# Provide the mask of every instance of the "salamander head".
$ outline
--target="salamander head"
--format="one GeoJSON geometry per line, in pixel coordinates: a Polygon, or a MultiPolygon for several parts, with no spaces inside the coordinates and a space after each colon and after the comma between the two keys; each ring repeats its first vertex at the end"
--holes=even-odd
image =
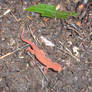
{"type": "Polygon", "coordinates": [[[62,70],[61,64],[60,66],[58,63],[54,63],[53,66],[53,70],[59,72],[63,71],[62,70]]]}

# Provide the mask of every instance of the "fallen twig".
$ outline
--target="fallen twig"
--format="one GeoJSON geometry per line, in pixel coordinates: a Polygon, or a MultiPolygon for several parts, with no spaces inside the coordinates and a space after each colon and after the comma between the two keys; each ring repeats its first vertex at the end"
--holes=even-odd
{"type": "Polygon", "coordinates": [[[6,58],[5,57],[10,55],[14,53],[12,52],[10,52],[0,57],[0,59],[6,58]]]}
{"type": "MultiPolygon", "coordinates": [[[[40,67],[37,63],[37,66],[46,80],[47,82],[48,80],[48,79],[45,75],[42,69],[42,67],[40,67]]],[[[31,57],[32,57],[32,60],[33,58],[29,52],[26,53],[31,57]]]]}
{"type": "MultiPolygon", "coordinates": [[[[63,50],[64,52],[65,53],[71,56],[78,61],[80,61],[80,59],[73,55],[71,51],[65,46],[64,45],[65,50],[63,50]]],[[[59,43],[63,46],[62,42],[60,40],[59,43]]],[[[61,50],[60,47],[59,49],[61,50]]]]}
{"type": "Polygon", "coordinates": [[[17,18],[11,11],[11,14],[15,19],[18,23],[21,19],[19,18],[18,20],[17,18]]]}
{"type": "Polygon", "coordinates": [[[31,33],[32,36],[36,43],[37,45],[37,42],[40,43],[36,37],[30,29],[30,26],[28,29],[31,33]]]}
{"type": "Polygon", "coordinates": [[[46,80],[47,82],[48,80],[48,79],[44,73],[41,67],[37,64],[38,67],[42,74],[46,80]]]}
{"type": "Polygon", "coordinates": [[[29,16],[26,16],[31,22],[32,20],[33,19],[29,16]]]}
{"type": "Polygon", "coordinates": [[[11,9],[7,9],[1,16],[0,14],[0,18],[1,18],[11,12],[11,9]]]}
{"type": "Polygon", "coordinates": [[[6,54],[0,57],[0,59],[2,59],[10,55],[11,55],[16,52],[30,45],[28,44],[27,44],[23,46],[18,48],[15,50],[11,52],[9,52],[6,54]]]}

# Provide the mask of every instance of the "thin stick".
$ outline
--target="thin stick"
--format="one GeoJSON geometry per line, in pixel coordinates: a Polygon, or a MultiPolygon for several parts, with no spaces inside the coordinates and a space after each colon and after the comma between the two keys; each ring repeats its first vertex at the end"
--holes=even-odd
{"type": "Polygon", "coordinates": [[[30,31],[32,36],[36,43],[39,42],[36,38],[36,37],[30,29],[29,27],[29,31],[30,31]]]}
{"type": "Polygon", "coordinates": [[[17,18],[11,11],[12,16],[14,17],[17,22],[18,22],[22,19],[17,19],[17,18]]]}
{"type": "Polygon", "coordinates": [[[37,64],[38,67],[42,74],[46,80],[47,82],[48,80],[48,79],[44,73],[41,67],[37,64]]]}
{"type": "Polygon", "coordinates": [[[54,84],[52,88],[51,87],[51,91],[52,89],[53,91],[59,82],[59,80],[57,80],[54,84]]]}
{"type": "Polygon", "coordinates": [[[69,27],[74,31],[83,39],[83,35],[78,31],[80,30],[82,29],[76,27],[75,24],[68,24],[69,27]]]}
{"type": "MultiPolygon", "coordinates": [[[[37,64],[37,66],[46,80],[47,82],[48,80],[48,79],[45,75],[41,67],[37,64]]],[[[34,59],[28,51],[27,54],[31,57],[33,58],[31,59],[34,59]]]]}
{"type": "Polygon", "coordinates": [[[4,15],[0,15],[0,19],[1,18],[11,12],[11,9],[7,9],[3,14],[4,15]]]}
{"type": "Polygon", "coordinates": [[[0,59],[6,58],[5,57],[10,55],[14,53],[12,52],[10,52],[0,57],[0,59]]]}
{"type": "Polygon", "coordinates": [[[2,59],[10,55],[11,55],[16,52],[30,45],[28,44],[25,45],[21,47],[19,47],[15,50],[11,52],[9,52],[6,54],[0,57],[0,59],[2,59]]]}
{"type": "MultiPolygon", "coordinates": [[[[66,47],[65,46],[63,47],[67,50],[65,51],[66,50],[62,50],[69,55],[71,56],[78,61],[80,61],[80,59],[79,59],[75,56],[74,56],[70,50],[66,47]]],[[[62,46],[64,45],[60,42],[62,41],[59,41],[62,46]]],[[[61,50],[60,47],[59,49],[61,50]]]]}

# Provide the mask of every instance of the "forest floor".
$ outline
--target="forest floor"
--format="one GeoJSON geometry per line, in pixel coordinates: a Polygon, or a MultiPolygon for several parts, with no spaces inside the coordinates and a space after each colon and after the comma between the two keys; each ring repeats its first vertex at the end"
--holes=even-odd
{"type": "Polygon", "coordinates": [[[78,2],[79,0],[65,0],[53,0],[0,0],[0,92],[92,92],[92,9],[92,5],[91,0],[88,2],[84,4],[83,1],[85,1],[86,0],[81,0],[83,2],[78,2]],[[47,57],[51,58],[53,62],[56,62],[62,66],[62,71],[58,73],[49,69],[48,68],[47,74],[44,74],[43,70],[43,66],[35,57],[35,56],[30,53],[27,52],[26,49],[28,46],[26,43],[21,40],[20,35],[23,28],[24,28],[24,33],[23,38],[24,38],[31,41],[38,47],[44,51],[47,55],[47,57]],[[59,10],[67,11],[72,12],[76,12],[80,15],[78,16],[71,16],[61,20],[60,19],[50,18],[48,19],[40,16],[40,14],[24,11],[24,9],[30,6],[38,4],[38,3],[51,4],[57,7],[59,7],[59,10]],[[48,45],[46,41],[44,39],[48,40],[51,44],[48,45]]]}

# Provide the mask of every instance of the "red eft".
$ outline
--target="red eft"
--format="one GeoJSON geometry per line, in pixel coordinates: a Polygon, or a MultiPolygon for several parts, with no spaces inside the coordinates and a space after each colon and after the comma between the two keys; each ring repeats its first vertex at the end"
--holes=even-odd
{"type": "Polygon", "coordinates": [[[55,71],[60,72],[62,69],[61,65],[55,62],[51,62],[53,61],[47,57],[46,58],[46,53],[42,50],[38,48],[35,44],[28,40],[25,40],[23,37],[24,29],[21,34],[21,37],[22,41],[23,41],[28,44],[32,47],[32,50],[29,46],[26,50],[28,51],[34,55],[35,55],[35,56],[39,61],[39,62],[45,66],[44,69],[44,73],[46,73],[49,68],[55,71]]]}

